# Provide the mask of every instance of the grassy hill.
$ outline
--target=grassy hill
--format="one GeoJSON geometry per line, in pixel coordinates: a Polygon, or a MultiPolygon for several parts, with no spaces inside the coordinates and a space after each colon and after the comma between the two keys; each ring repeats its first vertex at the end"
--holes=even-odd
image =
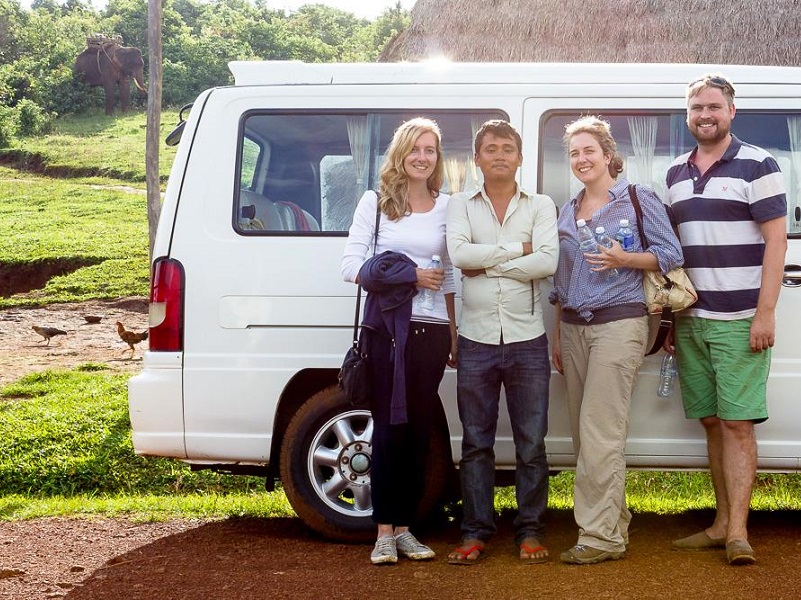
{"type": "MultiPolygon", "coordinates": [[[[41,304],[148,294],[149,283],[147,211],[145,189],[145,150],[146,118],[144,113],[131,113],[124,116],[113,117],[97,114],[59,118],[51,135],[17,141],[13,147],[0,152],[0,229],[11,234],[0,238],[0,283],[7,289],[0,290],[0,307],[41,304]]],[[[165,182],[176,150],[164,145],[160,149],[160,177],[165,182]]],[[[162,140],[177,122],[177,112],[167,112],[162,115],[162,140]]]]}

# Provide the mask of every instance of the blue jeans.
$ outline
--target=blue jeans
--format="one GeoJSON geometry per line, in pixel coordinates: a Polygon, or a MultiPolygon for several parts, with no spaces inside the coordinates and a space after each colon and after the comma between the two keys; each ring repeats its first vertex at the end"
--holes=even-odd
{"type": "Polygon", "coordinates": [[[497,531],[494,520],[495,437],[497,425],[501,385],[504,386],[516,453],[516,494],[518,514],[514,522],[517,544],[528,538],[542,539],[544,529],[542,521],[547,504],[549,471],[546,456],[544,438],[547,432],[547,422],[550,369],[547,338],[545,334],[533,340],[495,345],[482,344],[459,336],[457,381],[458,407],[463,428],[462,455],[460,465],[463,506],[462,539],[486,540],[497,531]]]}

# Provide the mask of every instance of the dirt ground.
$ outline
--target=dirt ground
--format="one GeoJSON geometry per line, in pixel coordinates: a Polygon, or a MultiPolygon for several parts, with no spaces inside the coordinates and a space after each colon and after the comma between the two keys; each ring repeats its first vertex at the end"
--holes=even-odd
{"type": "Polygon", "coordinates": [[[128,346],[118,336],[115,322],[120,321],[126,328],[141,331],[147,328],[147,300],[143,298],[124,298],[112,301],[97,301],[75,304],[58,304],[36,309],[22,308],[0,310],[0,387],[28,373],[57,368],[72,368],[88,362],[103,363],[114,371],[136,373],[141,367],[141,357],[147,342],[138,344],[132,359],[128,346]],[[52,338],[49,343],[32,329],[33,325],[53,327],[66,331],[66,335],[59,335],[52,338]],[[99,323],[88,323],[84,317],[88,315],[102,317],[99,323]]]}
{"type": "MultiPolygon", "coordinates": [[[[445,557],[459,539],[458,524],[443,521],[418,534],[437,552],[437,558],[424,564],[404,561],[394,566],[374,567],[369,564],[370,546],[332,543],[316,537],[297,519],[230,519],[222,521],[185,520],[162,523],[136,523],[123,519],[44,519],[0,523],[0,600],[66,598],[74,600],[161,599],[249,600],[258,598],[327,600],[378,597],[394,599],[452,598],[462,600],[493,598],[710,599],[797,599],[801,597],[801,511],[752,513],[750,533],[759,561],[754,567],[728,567],[722,551],[680,552],[670,550],[670,541],[696,531],[710,522],[710,511],[671,516],[636,513],[632,523],[630,550],[623,560],[591,566],[564,565],[558,562],[558,553],[575,543],[576,532],[570,511],[549,511],[546,543],[551,551],[551,561],[543,565],[519,565],[512,541],[512,514],[500,515],[498,536],[488,545],[489,557],[476,566],[457,567],[446,564],[445,557]]],[[[116,336],[116,320],[138,331],[146,326],[146,303],[142,298],[115,301],[0,311],[0,387],[31,371],[99,362],[116,371],[134,373],[141,367],[142,344],[131,360],[121,353],[127,346],[116,336]],[[31,328],[32,323],[68,330],[45,346],[31,328]],[[86,325],[85,314],[104,316],[99,324],[86,325]]]]}
{"type": "Polygon", "coordinates": [[[488,547],[490,556],[477,565],[466,567],[448,565],[443,558],[459,538],[456,524],[443,524],[420,535],[438,554],[433,561],[422,563],[402,561],[397,565],[376,567],[369,564],[370,546],[337,544],[316,538],[296,519],[239,519],[137,524],[124,520],[76,520],[48,519],[0,524],[0,598],[17,600],[59,598],[78,600],[140,599],[195,600],[203,597],[216,600],[397,598],[402,600],[440,598],[467,600],[493,598],[704,599],[796,599],[801,597],[801,520],[798,513],[754,513],[751,520],[751,540],[758,554],[758,565],[732,568],[725,563],[723,551],[678,552],[670,550],[670,540],[704,526],[712,513],[695,513],[676,516],[634,515],[629,553],[623,560],[587,566],[562,565],[555,557],[576,540],[571,512],[561,511],[549,513],[547,542],[553,559],[544,565],[519,565],[512,542],[511,515],[501,515],[498,535],[488,547]]]}

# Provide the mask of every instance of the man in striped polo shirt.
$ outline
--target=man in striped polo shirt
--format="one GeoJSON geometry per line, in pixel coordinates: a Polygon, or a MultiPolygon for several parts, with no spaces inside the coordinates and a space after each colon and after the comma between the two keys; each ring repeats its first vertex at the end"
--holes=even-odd
{"type": "Polygon", "coordinates": [[[706,431],[710,469],[716,498],[716,517],[711,527],[672,543],[676,549],[725,548],[728,562],[733,565],[752,564],[757,561],[748,540],[746,524],[758,457],[753,424],[767,420],[766,387],[770,363],[770,350],[775,340],[775,311],[781,284],[786,247],[786,198],[782,175],[774,158],[765,150],[741,141],[729,132],[735,115],[734,88],[726,78],[718,74],[708,74],[690,83],[687,89],[687,124],[698,145],[693,151],[674,160],[667,173],[668,191],[665,202],[681,239],[686,268],[698,293],[698,302],[675,320],[675,345],[686,417],[699,419],[706,431]]]}

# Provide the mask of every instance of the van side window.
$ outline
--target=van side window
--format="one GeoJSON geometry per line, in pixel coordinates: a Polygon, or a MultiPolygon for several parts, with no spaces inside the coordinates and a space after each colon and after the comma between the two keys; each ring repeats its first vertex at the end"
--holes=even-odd
{"type": "Polygon", "coordinates": [[[480,125],[488,119],[508,118],[502,111],[432,111],[323,112],[257,111],[246,114],[241,129],[238,162],[239,188],[234,195],[234,229],[245,235],[344,235],[350,227],[356,204],[365,191],[377,187],[378,171],[388,144],[397,126],[409,118],[423,116],[434,119],[443,131],[444,179],[442,192],[453,193],[478,186],[478,174],[473,162],[473,138],[480,125]]]}
{"type": "MultiPolygon", "coordinates": [[[[608,111],[587,109],[568,114],[554,111],[543,116],[540,140],[540,187],[544,193],[550,195],[558,206],[562,206],[578,193],[582,185],[572,176],[562,140],[565,126],[583,114],[599,114],[610,123],[620,153],[625,161],[623,174],[630,181],[651,186],[662,196],[665,191],[665,173],[673,159],[695,147],[695,140],[687,129],[684,112],[638,112],[608,111]]],[[[764,148],[776,158],[785,180],[788,203],[787,231],[791,237],[801,237],[801,112],[777,111],[751,111],[738,109],[732,125],[732,133],[744,141],[764,148]]]]}

